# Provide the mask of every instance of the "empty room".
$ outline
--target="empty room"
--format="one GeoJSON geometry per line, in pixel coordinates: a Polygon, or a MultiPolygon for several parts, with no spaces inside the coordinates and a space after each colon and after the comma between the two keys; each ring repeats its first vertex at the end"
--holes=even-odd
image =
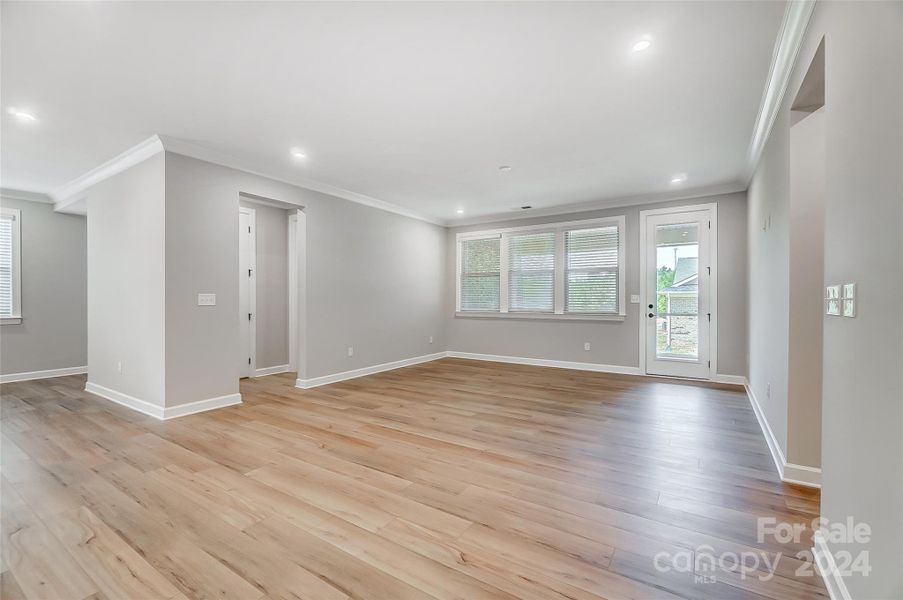
{"type": "Polygon", "coordinates": [[[903,297],[903,1],[224,2],[57,2],[0,0],[0,595],[3,600],[516,600],[903,600],[903,321],[878,303],[903,297]]]}

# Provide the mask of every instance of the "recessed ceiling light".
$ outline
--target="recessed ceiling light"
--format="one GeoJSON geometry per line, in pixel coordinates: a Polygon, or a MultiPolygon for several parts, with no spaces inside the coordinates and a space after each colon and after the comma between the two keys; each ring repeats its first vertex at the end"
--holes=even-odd
{"type": "Polygon", "coordinates": [[[511,171],[512,169],[512,167],[507,165],[503,165],[499,167],[499,170],[504,172],[511,171]]]}
{"type": "Polygon", "coordinates": [[[680,174],[682,175],[677,175],[675,176],[670,180],[672,184],[678,184],[683,182],[687,179],[686,175],[680,174]]]}
{"type": "Polygon", "coordinates": [[[464,209],[462,208],[458,208],[456,211],[456,213],[460,215],[464,213],[464,209]]]}
{"type": "Polygon", "coordinates": [[[15,108],[11,108],[7,111],[21,121],[26,122],[33,122],[37,120],[35,116],[27,112],[15,108]]]}
{"type": "Polygon", "coordinates": [[[306,154],[303,150],[296,148],[291,149],[291,154],[294,158],[299,159],[303,159],[307,158],[306,154]]]}
{"type": "Polygon", "coordinates": [[[636,41],[632,47],[632,52],[642,52],[646,50],[650,47],[652,42],[649,37],[645,37],[637,41],[636,41]]]}

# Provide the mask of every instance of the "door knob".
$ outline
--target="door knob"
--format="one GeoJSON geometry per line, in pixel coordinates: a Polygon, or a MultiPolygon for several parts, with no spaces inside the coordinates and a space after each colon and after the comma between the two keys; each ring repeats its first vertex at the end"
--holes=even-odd
{"type": "Polygon", "coordinates": [[[653,304],[649,304],[648,307],[649,309],[653,309],[654,307],[654,305],[653,304]]]}
{"type": "Polygon", "coordinates": [[[653,318],[655,316],[654,313],[650,313],[652,312],[648,313],[648,317],[651,318],[653,318]]]}

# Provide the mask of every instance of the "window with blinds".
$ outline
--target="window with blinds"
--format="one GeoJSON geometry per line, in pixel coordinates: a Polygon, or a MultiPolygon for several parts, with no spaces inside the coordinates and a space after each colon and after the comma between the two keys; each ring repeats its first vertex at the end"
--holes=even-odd
{"type": "Polygon", "coordinates": [[[619,231],[617,225],[586,229],[565,230],[565,313],[590,313],[617,314],[619,310],[619,231]]]}
{"type": "Polygon", "coordinates": [[[550,231],[507,236],[508,246],[508,311],[552,312],[554,308],[554,276],[555,232],[550,231]]]}
{"type": "Polygon", "coordinates": [[[0,212],[0,318],[8,319],[20,316],[19,311],[19,258],[18,254],[19,244],[19,210],[3,208],[0,212]]]}
{"type": "Polygon", "coordinates": [[[466,240],[461,242],[460,287],[460,311],[499,311],[500,305],[500,236],[490,238],[466,240]]]}
{"type": "Polygon", "coordinates": [[[595,219],[473,232],[457,233],[458,268],[457,313],[469,312],[471,317],[483,316],[555,319],[622,319],[624,315],[624,215],[595,219]]]}

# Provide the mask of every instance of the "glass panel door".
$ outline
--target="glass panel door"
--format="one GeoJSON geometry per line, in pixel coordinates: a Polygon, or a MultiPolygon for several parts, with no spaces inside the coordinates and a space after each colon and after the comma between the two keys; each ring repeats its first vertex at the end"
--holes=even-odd
{"type": "Polygon", "coordinates": [[[646,275],[648,294],[646,316],[646,337],[647,373],[678,376],[708,378],[709,317],[708,313],[709,265],[708,254],[709,210],[651,216],[647,218],[646,275]]]}

